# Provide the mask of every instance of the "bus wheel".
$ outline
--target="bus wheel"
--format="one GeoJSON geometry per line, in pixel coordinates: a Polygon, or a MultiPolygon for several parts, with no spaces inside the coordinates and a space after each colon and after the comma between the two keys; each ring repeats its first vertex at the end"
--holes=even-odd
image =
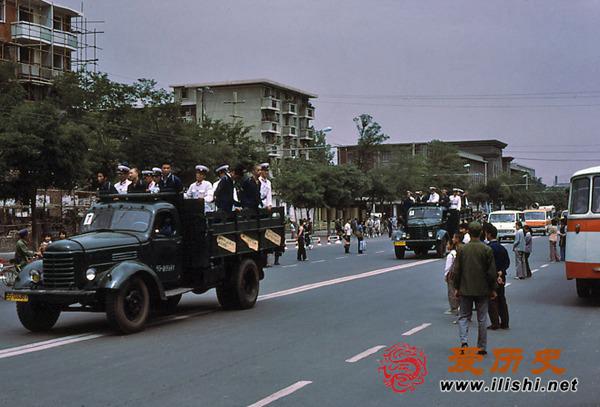
{"type": "Polygon", "coordinates": [[[588,281],[584,279],[576,279],[576,285],[577,293],[580,298],[589,298],[592,294],[592,287],[589,281],[588,281]]]}

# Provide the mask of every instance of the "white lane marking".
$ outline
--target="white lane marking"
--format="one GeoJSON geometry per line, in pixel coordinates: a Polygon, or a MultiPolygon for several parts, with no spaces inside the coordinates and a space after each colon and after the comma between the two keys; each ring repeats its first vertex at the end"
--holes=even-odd
{"type": "Polygon", "coordinates": [[[344,259],[349,257],[347,256],[343,256],[339,257],[336,257],[336,259],[344,259]]]}
{"type": "Polygon", "coordinates": [[[373,354],[386,347],[385,345],[379,345],[368,349],[350,358],[345,360],[345,362],[352,363],[354,363],[373,354]]]}
{"type": "Polygon", "coordinates": [[[512,283],[506,283],[505,286],[506,287],[510,286],[512,283]]]}
{"type": "Polygon", "coordinates": [[[365,256],[368,254],[358,254],[357,257],[365,256]]]}
{"type": "Polygon", "coordinates": [[[548,264],[544,264],[540,266],[540,268],[544,268],[548,267],[548,264]]]}
{"type": "Polygon", "coordinates": [[[267,405],[279,399],[289,395],[294,392],[312,383],[312,381],[298,381],[292,385],[285,388],[265,398],[260,400],[255,403],[248,406],[249,407],[262,407],[267,405]]]}
{"type": "Polygon", "coordinates": [[[297,264],[293,264],[291,265],[287,265],[281,267],[284,268],[296,267],[299,265],[297,264]]]}
{"type": "Polygon", "coordinates": [[[432,262],[439,261],[439,259],[429,259],[391,267],[371,271],[359,274],[319,282],[305,285],[264,295],[258,296],[258,301],[285,296],[294,294],[322,287],[370,277],[406,268],[414,267],[420,265],[432,262]]]}
{"type": "Polygon", "coordinates": [[[317,260],[315,261],[311,261],[311,264],[317,263],[321,263],[327,261],[325,260],[317,260]]]}
{"type": "Polygon", "coordinates": [[[77,338],[93,334],[92,332],[82,334],[63,337],[39,342],[31,343],[26,345],[5,349],[0,350],[0,355],[7,353],[11,353],[17,351],[36,347],[63,341],[75,338],[77,338]]]}
{"type": "Polygon", "coordinates": [[[409,336],[426,328],[432,324],[430,323],[423,323],[423,324],[416,327],[402,334],[404,336],[409,336]]]}
{"type": "Polygon", "coordinates": [[[16,356],[23,354],[35,352],[62,346],[73,343],[94,339],[101,337],[106,336],[106,334],[89,334],[76,337],[70,337],[60,338],[60,340],[42,342],[42,344],[31,344],[32,346],[27,347],[28,345],[23,346],[20,350],[16,348],[8,349],[0,355],[0,359],[16,356]]]}
{"type": "Polygon", "coordinates": [[[385,252],[386,251],[383,250],[375,252],[376,254],[380,254],[385,252]]]}

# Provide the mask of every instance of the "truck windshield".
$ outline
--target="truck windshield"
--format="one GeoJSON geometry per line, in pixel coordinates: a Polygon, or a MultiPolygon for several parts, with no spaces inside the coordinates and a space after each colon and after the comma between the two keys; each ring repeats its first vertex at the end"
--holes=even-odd
{"type": "Polygon", "coordinates": [[[145,210],[119,209],[110,208],[108,209],[102,209],[90,212],[86,214],[82,223],[81,232],[83,233],[92,232],[98,230],[119,230],[139,232],[143,232],[147,230],[150,224],[151,218],[151,213],[145,210]]]}
{"type": "Polygon", "coordinates": [[[515,221],[515,214],[511,213],[497,214],[493,214],[492,212],[489,217],[489,222],[493,224],[494,223],[514,223],[515,221]]]}
{"type": "Polygon", "coordinates": [[[437,207],[419,207],[415,208],[410,208],[408,215],[408,220],[426,219],[435,220],[441,220],[443,214],[441,208],[437,207]]]}
{"type": "Polygon", "coordinates": [[[525,220],[545,220],[546,218],[546,216],[544,212],[525,212],[525,220]]]}

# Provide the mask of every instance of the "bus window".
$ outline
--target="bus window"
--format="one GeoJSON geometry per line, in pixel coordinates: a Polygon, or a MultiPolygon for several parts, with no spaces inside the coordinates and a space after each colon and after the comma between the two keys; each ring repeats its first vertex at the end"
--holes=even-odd
{"type": "Polygon", "coordinates": [[[588,212],[589,206],[589,202],[590,182],[589,178],[581,178],[572,181],[570,213],[573,214],[584,214],[588,212]]]}
{"type": "Polygon", "coordinates": [[[592,205],[592,211],[595,213],[600,213],[600,176],[595,176],[593,179],[592,205]]]}

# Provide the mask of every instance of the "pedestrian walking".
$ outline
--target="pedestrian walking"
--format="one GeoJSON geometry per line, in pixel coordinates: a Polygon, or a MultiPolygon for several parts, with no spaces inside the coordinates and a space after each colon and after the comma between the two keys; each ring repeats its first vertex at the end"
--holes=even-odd
{"type": "Polygon", "coordinates": [[[468,347],[468,330],[473,310],[473,303],[477,309],[478,335],[477,345],[479,349],[478,354],[487,355],[487,319],[489,298],[496,298],[497,277],[494,256],[491,248],[482,243],[479,238],[481,233],[481,225],[473,221],[469,226],[470,235],[474,238],[457,252],[455,271],[453,282],[456,294],[460,299],[459,312],[459,334],[462,348],[468,347]]]}
{"type": "Polygon", "coordinates": [[[459,234],[455,234],[452,239],[448,242],[447,249],[448,253],[445,264],[444,272],[444,276],[447,286],[447,293],[449,305],[450,308],[444,313],[448,315],[458,315],[459,307],[459,300],[456,295],[453,283],[454,275],[455,275],[454,268],[457,252],[462,244],[459,234]]]}
{"type": "Polygon", "coordinates": [[[506,273],[510,265],[510,259],[507,251],[497,240],[497,236],[498,232],[496,226],[490,225],[487,229],[486,238],[489,242],[488,245],[492,250],[494,258],[497,275],[497,281],[496,298],[490,300],[488,312],[491,324],[487,329],[495,330],[500,328],[505,329],[509,329],[509,316],[507,303],[505,295],[506,273]]]}
{"type": "Polygon", "coordinates": [[[349,253],[352,233],[352,229],[349,219],[344,226],[343,236],[344,242],[344,249],[346,254],[348,254],[349,253]]]}
{"type": "Polygon", "coordinates": [[[298,227],[297,236],[297,260],[300,261],[306,261],[307,257],[305,245],[305,235],[304,224],[303,220],[301,220],[298,227]]]}
{"type": "Polygon", "coordinates": [[[550,262],[555,262],[560,261],[557,252],[558,232],[557,223],[555,219],[553,219],[550,226],[548,230],[549,240],[549,254],[550,262]]]}
{"type": "Polygon", "coordinates": [[[516,272],[515,279],[523,279],[527,277],[526,265],[525,260],[525,254],[526,244],[524,232],[522,223],[520,221],[516,222],[516,228],[515,239],[513,243],[513,250],[515,254],[515,264],[516,272]]]}
{"type": "Polygon", "coordinates": [[[357,223],[357,225],[355,235],[357,239],[357,250],[358,254],[362,254],[363,253],[364,233],[364,227],[361,223],[357,223]]]}
{"type": "Polygon", "coordinates": [[[563,217],[560,221],[560,227],[558,231],[559,240],[560,258],[561,261],[566,261],[566,248],[567,226],[567,219],[563,217]]]}
{"type": "Polygon", "coordinates": [[[525,224],[524,228],[525,240],[525,248],[524,257],[526,273],[526,277],[528,278],[532,277],[531,266],[530,268],[529,258],[532,252],[533,248],[533,238],[530,226],[525,224]]]}

